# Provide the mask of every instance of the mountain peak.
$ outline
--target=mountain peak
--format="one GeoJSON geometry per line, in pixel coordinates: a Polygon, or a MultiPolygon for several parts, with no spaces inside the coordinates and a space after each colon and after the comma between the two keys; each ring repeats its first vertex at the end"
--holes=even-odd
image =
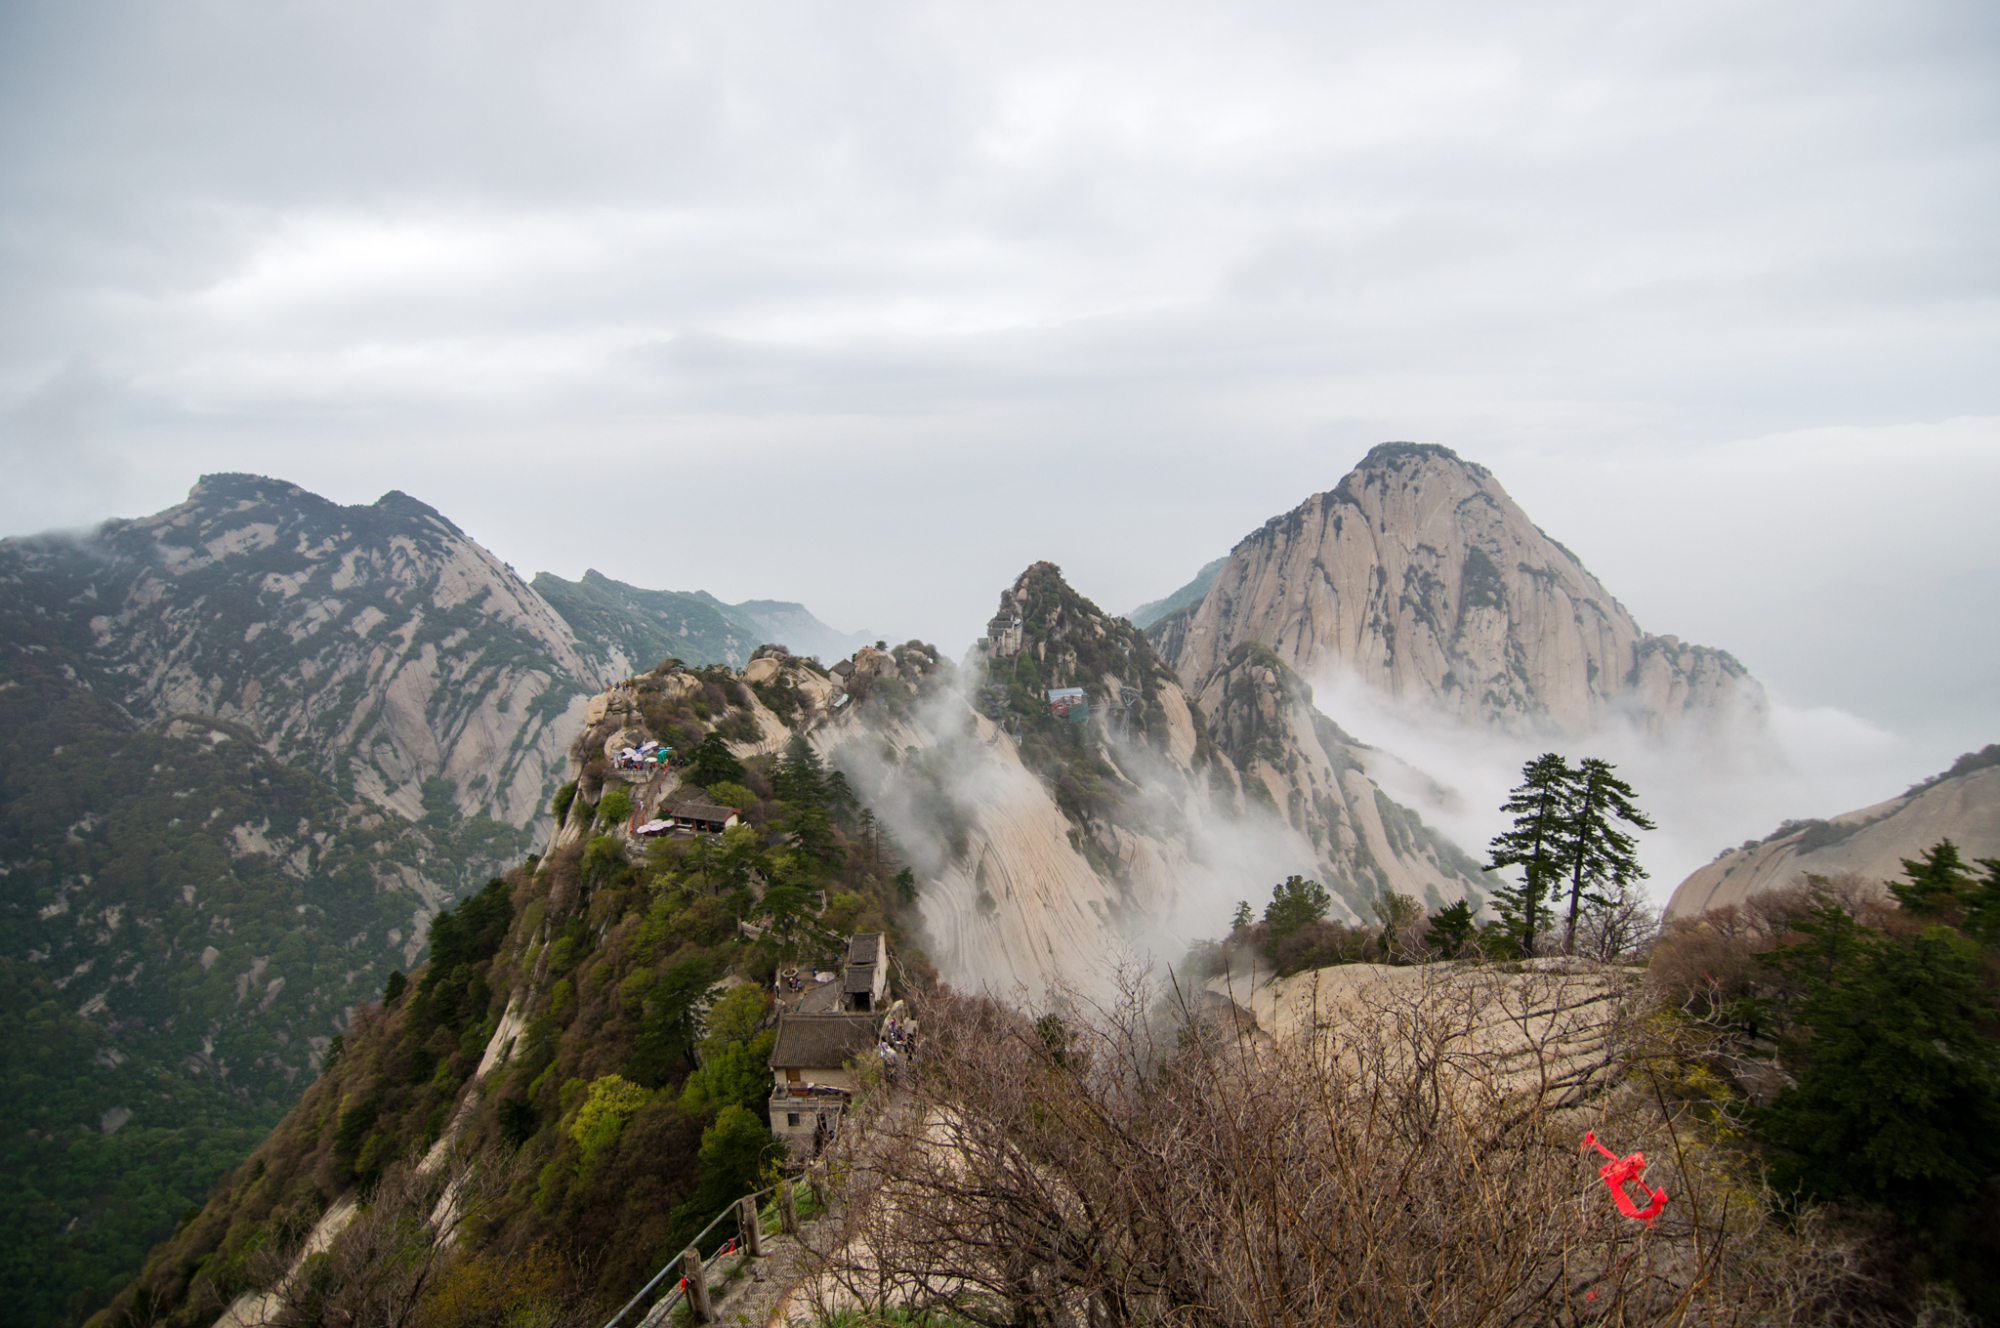
{"type": "Polygon", "coordinates": [[[436,509],[428,504],[399,490],[390,490],[379,498],[370,507],[380,515],[410,519],[426,519],[439,523],[452,534],[462,534],[458,527],[436,509]]]}
{"type": "Polygon", "coordinates": [[[1723,723],[1762,720],[1762,688],[1726,653],[1648,634],[1573,554],[1539,530],[1489,471],[1438,445],[1396,442],[1378,445],[1337,486],[1272,519],[1237,543],[1200,602],[1160,618],[1148,637],[1194,689],[1244,641],[1260,641],[1305,678],[1341,669],[1386,694],[1465,720],[1586,733],[1617,709],[1657,732],[1698,714],[1723,723]]]}
{"type": "Polygon", "coordinates": [[[219,472],[201,475],[189,491],[187,500],[189,504],[254,503],[288,502],[309,505],[336,506],[327,500],[285,480],[244,472],[219,472]]]}
{"type": "Polygon", "coordinates": [[[1491,472],[1484,467],[1464,460],[1453,450],[1442,445],[1407,441],[1392,441],[1379,444],[1370,450],[1355,468],[1355,472],[1387,470],[1401,470],[1413,463],[1420,464],[1427,461],[1447,462],[1482,478],[1491,478],[1491,472]]]}

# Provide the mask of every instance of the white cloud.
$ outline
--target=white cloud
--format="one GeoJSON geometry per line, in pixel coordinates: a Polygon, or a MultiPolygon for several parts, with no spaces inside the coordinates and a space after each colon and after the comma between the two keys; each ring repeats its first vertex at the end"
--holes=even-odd
{"type": "Polygon", "coordinates": [[[1539,522],[1577,550],[1650,627],[1732,648],[1787,694],[1970,746],[2000,713],[1991,642],[1964,607],[2000,585],[1990,521],[1972,519],[1991,481],[2000,398],[2000,179],[1991,13],[1951,2],[1523,4],[964,5],[368,3],[316,7],[128,2],[90,11],[12,6],[0,25],[0,420],[0,530],[165,507],[203,470],[274,472],[348,502],[400,487],[437,504],[517,566],[806,601],[827,620],[961,647],[1021,565],[1048,556],[1105,605],[1151,599],[1389,437],[1442,442],[1494,467],[1539,522]],[[47,401],[80,363],[117,388],[62,429],[86,465],[53,462],[47,401]],[[658,510],[669,536],[607,548],[600,526],[606,498],[658,510]],[[1883,643],[1949,611],[1915,666],[1883,643]]]}
{"type": "Polygon", "coordinates": [[[1892,798],[1949,762],[1849,713],[1832,707],[1801,708],[1774,701],[1768,731],[1729,731],[1661,743],[1611,721],[1587,739],[1465,729],[1414,708],[1404,707],[1352,678],[1330,673],[1314,688],[1318,707],[1356,737],[1378,749],[1367,761],[1368,772],[1392,795],[1477,855],[1509,823],[1499,808],[1529,759],[1550,749],[1575,759],[1593,755],[1611,761],[1638,793],[1638,804],[1657,824],[1655,831],[1639,833],[1639,856],[1651,896],[1662,906],[1684,877],[1725,849],[1769,833],[1784,819],[1823,818],[1892,798]]]}

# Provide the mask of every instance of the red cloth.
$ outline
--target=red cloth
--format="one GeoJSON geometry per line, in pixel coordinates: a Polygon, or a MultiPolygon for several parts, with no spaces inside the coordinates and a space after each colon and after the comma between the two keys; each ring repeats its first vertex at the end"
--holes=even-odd
{"type": "Polygon", "coordinates": [[[1668,1198],[1666,1191],[1654,1189],[1644,1181],[1641,1174],[1645,1165],[1643,1153],[1637,1152],[1621,1159],[1599,1142],[1593,1132],[1586,1132],[1582,1148],[1594,1148],[1609,1161],[1598,1170],[1610,1189],[1618,1208],[1625,1216],[1651,1224],[1663,1208],[1668,1198]],[[1642,1210],[1624,1187],[1629,1182],[1651,1197],[1651,1203],[1642,1210]]]}

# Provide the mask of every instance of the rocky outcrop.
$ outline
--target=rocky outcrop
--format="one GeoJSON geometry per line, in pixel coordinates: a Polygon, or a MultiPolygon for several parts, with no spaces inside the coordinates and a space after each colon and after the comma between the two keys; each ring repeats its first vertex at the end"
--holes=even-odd
{"type": "MultiPolygon", "coordinates": [[[[1361,747],[1313,709],[1311,690],[1267,649],[1244,645],[1213,674],[1196,702],[1135,629],[1076,594],[1053,564],[1036,563],[1003,593],[996,642],[956,669],[918,641],[885,650],[864,647],[829,671],[767,646],[736,677],[666,664],[591,700],[570,760],[579,793],[551,848],[576,841],[595,823],[589,763],[607,748],[653,737],[685,749],[716,730],[740,759],[775,756],[797,735],[846,776],[914,868],[927,951],[941,974],[956,983],[1005,992],[1058,978],[1090,985],[1126,958],[1178,958],[1191,938],[1219,931],[1237,899],[1263,900],[1287,874],[1313,875],[1333,891],[1341,915],[1370,922],[1382,893],[1395,890],[1437,909],[1463,897],[1482,903],[1478,865],[1377,787],[1360,764],[1361,747]],[[1081,687],[1088,709],[1051,713],[1047,690],[1081,687]],[[699,720],[687,705],[699,692],[710,701],[699,720]]],[[[636,820],[651,814],[664,793],[650,780],[632,788],[636,820]]]]}
{"type": "Polygon", "coordinates": [[[1831,878],[1847,874],[1882,883],[1903,877],[1903,859],[1914,859],[1945,838],[1954,841],[1966,861],[2000,857],[2000,744],[1962,757],[1952,769],[1893,799],[1828,819],[1787,822],[1763,841],[1750,841],[1692,873],[1675,890],[1667,909],[1669,917],[1691,917],[1713,908],[1738,905],[1760,892],[1791,885],[1809,875],[1831,878]]]}
{"type": "Polygon", "coordinates": [[[1390,889],[1441,907],[1462,897],[1479,903],[1477,864],[1376,788],[1355,757],[1359,747],[1312,709],[1310,690],[1271,652],[1246,645],[1211,673],[1198,700],[1191,699],[1139,632],[1075,594],[1052,564],[1038,563],[1004,592],[985,644],[976,650],[956,688],[937,688],[900,712],[870,702],[840,715],[816,739],[908,846],[926,846],[920,903],[933,961],[953,981],[1000,990],[1103,975],[1119,958],[1174,958],[1192,937],[1217,932],[1238,898],[1261,902],[1286,874],[1313,875],[1334,891],[1342,914],[1373,921],[1373,902],[1390,889]],[[1072,686],[1086,691],[1087,718],[1051,714],[1045,693],[1072,686]]]}
{"type": "Polygon", "coordinates": [[[1260,642],[1301,676],[1318,677],[1343,669],[1391,696],[1470,722],[1584,734],[1618,711],[1655,734],[1693,724],[1761,726],[1766,706],[1761,686],[1727,653],[1647,633],[1573,555],[1535,526],[1489,472],[1442,447],[1395,442],[1375,448],[1340,484],[1266,524],[1236,545],[1199,602],[1155,622],[1147,635],[1185,681],[1196,687],[1242,643],[1260,642]]]}
{"type": "Polygon", "coordinates": [[[1197,700],[1199,713],[1207,716],[1217,749],[1236,767],[1249,799],[1280,813],[1290,830],[1311,842],[1318,878],[1344,900],[1353,914],[1372,921],[1369,905],[1387,891],[1414,896],[1436,911],[1463,897],[1482,906],[1480,867],[1463,850],[1386,795],[1363,768],[1366,749],[1314,708],[1312,690],[1267,648],[1245,643],[1211,674],[1197,700]]]}
{"type": "Polygon", "coordinates": [[[9,540],[0,545],[0,570],[38,586],[30,593],[61,615],[91,683],[145,720],[189,712],[244,723],[275,755],[329,775],[346,795],[386,805],[413,820],[442,805],[520,826],[541,813],[586,696],[604,681],[562,618],[514,572],[429,506],[396,492],[368,506],[342,507],[280,481],[243,475],[205,476],[183,504],[149,518],[108,522],[82,539],[9,540]]]}

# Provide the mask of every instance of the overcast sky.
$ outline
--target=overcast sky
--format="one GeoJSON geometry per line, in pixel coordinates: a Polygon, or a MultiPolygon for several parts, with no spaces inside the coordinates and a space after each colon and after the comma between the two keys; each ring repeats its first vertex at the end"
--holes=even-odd
{"type": "Polygon", "coordinates": [[[1261,521],[1334,484],[1376,441],[1437,441],[1490,466],[1542,526],[1578,553],[1650,629],[1733,649],[1788,706],[1860,725],[1887,786],[2000,736],[2000,257],[2000,5],[1919,0],[1460,4],[544,4],[178,2],[0,6],[0,534],[158,511],[206,471],[256,470],[356,503],[397,487],[431,502],[525,573],[600,571],[641,585],[801,600],[831,624],[963,649],[1021,566],[1045,556],[1111,610],[1163,595],[1261,521]]]}

